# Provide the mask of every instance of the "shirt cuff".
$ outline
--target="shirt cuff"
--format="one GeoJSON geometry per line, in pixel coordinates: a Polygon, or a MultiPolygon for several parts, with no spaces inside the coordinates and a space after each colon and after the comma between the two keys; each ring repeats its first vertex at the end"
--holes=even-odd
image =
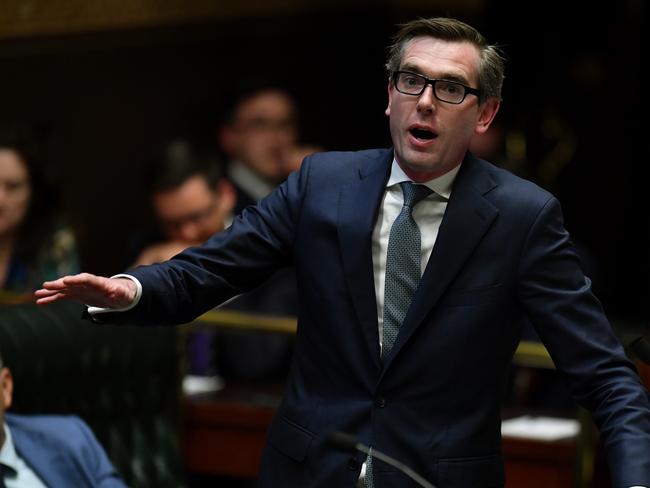
{"type": "Polygon", "coordinates": [[[139,302],[142,295],[142,286],[139,280],[135,277],[131,275],[125,274],[118,274],[110,277],[111,279],[116,278],[125,278],[130,280],[135,283],[136,287],[136,294],[132,303],[127,306],[119,308],[104,308],[100,307],[88,306],[88,313],[92,316],[104,313],[113,312],[124,312],[129,310],[135,307],[139,302]]]}

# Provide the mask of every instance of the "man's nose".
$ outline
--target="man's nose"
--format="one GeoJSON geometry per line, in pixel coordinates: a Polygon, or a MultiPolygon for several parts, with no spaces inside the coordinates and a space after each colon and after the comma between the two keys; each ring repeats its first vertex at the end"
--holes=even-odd
{"type": "Polygon", "coordinates": [[[429,84],[425,88],[423,92],[419,96],[417,104],[417,110],[421,112],[431,112],[434,110],[436,101],[433,90],[433,86],[429,84]]]}

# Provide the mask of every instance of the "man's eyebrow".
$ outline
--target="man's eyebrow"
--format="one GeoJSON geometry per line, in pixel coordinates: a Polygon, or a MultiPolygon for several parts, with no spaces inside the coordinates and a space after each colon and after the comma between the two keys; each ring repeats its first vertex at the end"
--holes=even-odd
{"type": "Polygon", "coordinates": [[[457,82],[462,84],[465,85],[469,86],[469,82],[464,76],[455,74],[447,73],[448,74],[443,74],[440,79],[457,82]]]}
{"type": "Polygon", "coordinates": [[[417,67],[413,65],[406,64],[400,67],[400,71],[407,71],[424,76],[424,75],[421,70],[417,67]]]}
{"type": "MultiPolygon", "coordinates": [[[[469,86],[469,82],[465,76],[460,74],[454,73],[444,73],[434,78],[438,79],[442,79],[457,82],[469,86]]],[[[399,69],[402,71],[407,71],[424,76],[430,78],[423,73],[421,69],[413,65],[405,64],[399,69]]]]}

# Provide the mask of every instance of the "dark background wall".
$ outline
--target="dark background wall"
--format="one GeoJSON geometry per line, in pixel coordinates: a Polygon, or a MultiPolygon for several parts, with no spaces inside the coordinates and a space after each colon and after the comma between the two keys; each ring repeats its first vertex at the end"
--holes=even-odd
{"type": "Polygon", "coordinates": [[[125,261],[128,234],[150,223],[147,202],[142,192],[142,166],[163,141],[180,134],[193,134],[216,147],[215,122],[220,106],[241,80],[256,77],[282,81],[295,94],[302,110],[302,141],[341,151],[391,144],[385,118],[386,84],[383,68],[385,47],[396,23],[418,16],[453,15],[476,25],[491,41],[501,44],[509,59],[502,111],[497,119],[507,138],[502,147],[504,163],[556,193],[564,204],[567,226],[577,241],[591,250],[600,270],[600,292],[608,309],[616,314],[645,319],[650,265],[647,256],[650,246],[645,185],[646,143],[645,96],[641,73],[647,57],[642,41],[648,26],[648,7],[643,0],[626,0],[597,6],[586,2],[508,2],[504,1],[424,2],[265,2],[244,8],[233,2],[161,2],[150,11],[143,7],[147,2],[104,2],[67,2],[74,7],[64,12],[35,10],[34,2],[8,1],[0,16],[0,122],[25,122],[39,126],[48,158],[48,172],[61,191],[63,207],[78,234],[85,270],[105,274],[118,272],[125,261]],[[140,5],[141,9],[117,14],[124,5],[140,5]],[[96,5],[103,7],[82,12],[80,5],[96,5]]]}

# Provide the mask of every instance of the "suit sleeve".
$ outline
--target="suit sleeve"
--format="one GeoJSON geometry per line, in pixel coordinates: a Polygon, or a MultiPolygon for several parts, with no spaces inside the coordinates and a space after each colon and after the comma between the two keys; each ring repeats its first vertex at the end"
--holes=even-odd
{"type": "Polygon", "coordinates": [[[103,448],[99,443],[90,429],[87,424],[77,417],[71,417],[71,420],[76,424],[82,435],[84,440],[83,451],[85,459],[84,460],[89,472],[98,488],[126,488],[126,486],[109,460],[103,448]]]}
{"type": "Polygon", "coordinates": [[[637,485],[650,486],[650,405],[646,391],[606,318],[599,302],[591,292],[590,280],[583,275],[577,255],[564,228],[559,201],[551,197],[540,210],[530,229],[520,260],[518,294],[524,309],[550,353],[556,366],[565,378],[575,399],[582,405],[592,411],[601,433],[601,441],[607,451],[614,487],[626,487],[637,485]]]}
{"type": "Polygon", "coordinates": [[[252,289],[261,284],[277,270],[293,264],[293,248],[295,229],[300,216],[301,203],[305,193],[311,164],[307,157],[299,171],[290,175],[287,181],[255,206],[247,208],[236,218],[228,229],[214,236],[203,245],[189,249],[165,263],[137,268],[128,272],[142,282],[143,292],[138,305],[132,310],[121,315],[120,319],[146,324],[175,324],[189,322],[199,315],[238,294],[252,289]]]}

